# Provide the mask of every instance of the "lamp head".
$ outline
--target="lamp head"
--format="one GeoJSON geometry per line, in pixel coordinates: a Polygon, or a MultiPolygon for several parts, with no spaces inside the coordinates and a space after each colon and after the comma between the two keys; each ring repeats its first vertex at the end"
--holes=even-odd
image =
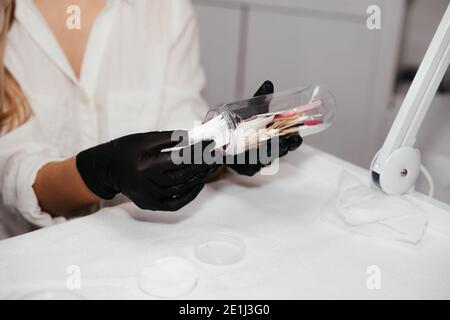
{"type": "Polygon", "coordinates": [[[421,160],[421,155],[419,150],[409,147],[401,147],[388,156],[386,160],[382,162],[378,162],[378,153],[375,157],[371,165],[371,175],[373,184],[384,192],[390,195],[397,195],[404,194],[413,190],[420,172],[421,160]]]}

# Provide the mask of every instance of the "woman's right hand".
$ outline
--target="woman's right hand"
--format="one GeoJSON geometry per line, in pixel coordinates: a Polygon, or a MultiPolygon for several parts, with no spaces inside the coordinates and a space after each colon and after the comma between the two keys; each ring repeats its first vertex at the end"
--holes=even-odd
{"type": "MultiPolygon", "coordinates": [[[[164,131],[128,135],[83,151],[76,156],[76,166],[85,184],[94,194],[103,199],[112,199],[117,193],[122,193],[142,209],[164,211],[176,211],[191,202],[200,192],[204,185],[204,180],[213,169],[215,165],[199,164],[175,164],[172,160],[172,152],[160,152],[164,149],[174,147],[180,141],[172,141],[172,131],[164,131]]],[[[207,147],[208,142],[201,145],[203,150],[207,147]]]]}

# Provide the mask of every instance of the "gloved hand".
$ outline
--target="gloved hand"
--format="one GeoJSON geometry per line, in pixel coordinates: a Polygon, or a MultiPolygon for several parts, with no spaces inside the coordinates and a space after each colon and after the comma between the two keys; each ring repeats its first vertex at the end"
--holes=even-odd
{"type": "MultiPolygon", "coordinates": [[[[172,141],[172,131],[152,132],[128,135],[83,151],[76,156],[76,166],[87,187],[95,194],[102,199],[111,199],[118,193],[122,193],[142,209],[166,211],[176,211],[191,202],[200,192],[204,185],[203,181],[212,170],[213,166],[204,164],[175,164],[172,160],[172,152],[160,152],[164,149],[174,147],[180,141],[172,141]]],[[[203,142],[202,151],[208,146],[210,142],[203,142]]]]}
{"type": "MultiPolygon", "coordinates": [[[[259,172],[264,167],[270,164],[276,158],[272,158],[272,151],[271,140],[267,140],[260,144],[259,148],[263,147],[263,150],[267,150],[267,157],[271,160],[268,164],[267,161],[262,162],[259,156],[259,152],[256,152],[257,156],[257,160],[255,164],[250,164],[250,150],[245,151],[245,163],[238,163],[238,156],[242,159],[242,155],[233,155],[231,160],[226,159],[225,161],[226,165],[241,175],[252,176],[259,172]]],[[[302,144],[303,140],[298,133],[293,133],[279,137],[279,151],[278,156],[281,157],[285,156],[290,151],[294,151],[302,144]]],[[[257,91],[253,96],[256,97],[271,94],[274,92],[274,87],[271,81],[265,81],[261,87],[257,91]]],[[[266,110],[258,110],[257,113],[268,112],[268,107],[270,100],[265,105],[266,110]]]]}

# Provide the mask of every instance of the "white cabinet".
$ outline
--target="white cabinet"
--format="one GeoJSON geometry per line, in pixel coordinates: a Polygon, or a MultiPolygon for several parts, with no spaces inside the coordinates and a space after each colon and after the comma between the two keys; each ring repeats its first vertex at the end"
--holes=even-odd
{"type": "Polygon", "coordinates": [[[209,83],[206,97],[213,102],[231,100],[250,96],[264,80],[269,79],[273,81],[277,90],[293,88],[310,83],[321,83],[330,89],[336,97],[338,110],[336,122],[327,132],[304,139],[306,142],[340,157],[366,167],[384,139],[386,131],[381,125],[390,100],[396,68],[404,9],[404,1],[376,0],[228,0],[196,0],[195,5],[199,10],[200,32],[207,34],[202,36],[203,59],[209,83]],[[374,4],[381,7],[382,30],[368,30],[366,23],[368,6],[374,4]],[[213,32],[222,39],[220,44],[210,39],[213,32]]]}

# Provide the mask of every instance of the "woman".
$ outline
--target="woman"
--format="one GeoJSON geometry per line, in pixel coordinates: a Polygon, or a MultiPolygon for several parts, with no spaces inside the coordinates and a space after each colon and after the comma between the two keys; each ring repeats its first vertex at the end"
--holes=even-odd
{"type": "MultiPolygon", "coordinates": [[[[16,234],[30,229],[30,225],[45,226],[97,209],[100,202],[112,199],[120,192],[143,209],[175,211],[193,200],[202,189],[204,179],[213,170],[211,165],[187,165],[175,166],[170,160],[170,154],[159,151],[175,144],[170,138],[172,131],[154,131],[169,128],[188,128],[204,115],[207,106],[199,94],[205,82],[199,60],[197,27],[191,3],[186,0],[160,0],[148,1],[126,0],[2,0],[0,7],[3,16],[0,43],[1,76],[0,87],[3,99],[0,105],[0,125],[3,135],[0,139],[0,191],[3,204],[1,218],[8,234],[16,234]],[[80,25],[66,23],[77,13],[81,14],[80,25]],[[22,216],[29,222],[24,225],[22,216]]],[[[237,170],[245,174],[253,174],[260,167],[241,165],[237,170]]],[[[296,137],[287,148],[292,150],[302,142],[296,137]]]]}

